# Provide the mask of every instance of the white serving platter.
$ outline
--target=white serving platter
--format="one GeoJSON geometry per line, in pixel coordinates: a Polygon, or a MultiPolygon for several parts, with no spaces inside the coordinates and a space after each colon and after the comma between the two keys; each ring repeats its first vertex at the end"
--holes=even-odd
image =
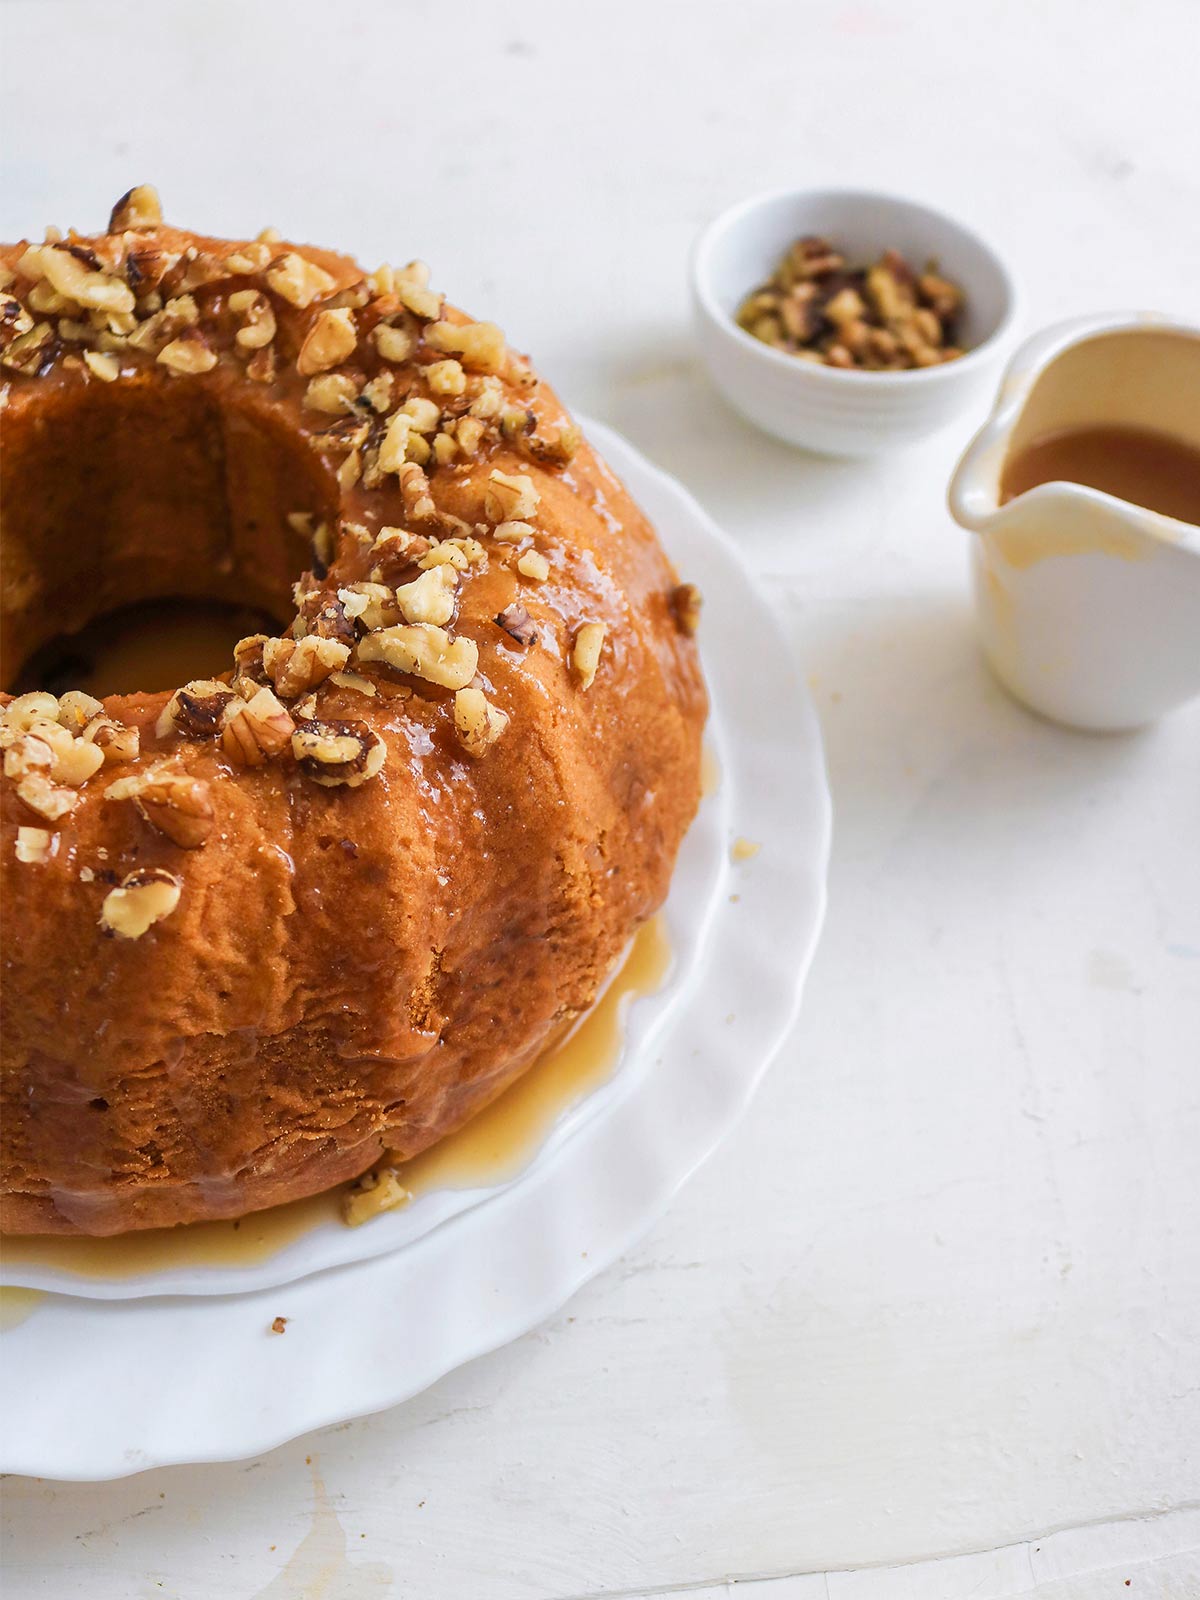
{"type": "Polygon", "coordinates": [[[36,1286],[54,1288],[0,1335],[1,1470],[74,1480],[111,1478],[167,1464],[245,1458],[314,1428],[397,1404],[460,1364],[534,1327],[638,1238],[742,1112],[794,1019],[824,911],[830,811],[819,730],[797,667],[740,556],[685,490],[608,429],[591,423],[589,436],[652,518],[678,567],[706,596],[702,644],[713,709],[708,737],[722,776],[684,846],[665,913],[674,962],[661,990],[632,1004],[617,1069],[601,1087],[563,1113],[522,1172],[488,1187],[431,1192],[404,1210],[356,1231],[324,1222],[265,1262],[142,1275],[145,1280],[41,1279],[36,1286]],[[269,1331],[280,1315],[288,1320],[283,1336],[269,1331]],[[741,839],[758,847],[754,854],[732,848],[741,839]]]}

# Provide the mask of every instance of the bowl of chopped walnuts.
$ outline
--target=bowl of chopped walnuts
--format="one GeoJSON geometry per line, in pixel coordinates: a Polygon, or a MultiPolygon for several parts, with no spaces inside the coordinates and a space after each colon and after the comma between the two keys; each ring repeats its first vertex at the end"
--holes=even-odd
{"type": "Polygon", "coordinates": [[[722,214],[703,232],[692,258],[692,288],[700,349],[716,386],[747,419],[783,441],[833,455],[867,455],[911,444],[946,424],[987,393],[1015,332],[1018,293],[1001,258],[969,229],[935,209],[902,198],[868,191],[833,189],[777,192],[748,199],[722,214]]]}

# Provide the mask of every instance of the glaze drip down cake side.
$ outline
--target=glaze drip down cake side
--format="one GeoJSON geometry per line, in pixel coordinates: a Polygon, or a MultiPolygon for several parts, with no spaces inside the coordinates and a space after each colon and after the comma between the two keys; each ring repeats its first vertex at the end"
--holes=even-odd
{"type": "Polygon", "coordinates": [[[238,1215],[323,1191],[365,1173],[386,1149],[406,1160],[461,1125],[524,1071],[592,1002],[636,929],[664,900],[679,844],[698,804],[705,695],[694,641],[699,596],[676,576],[645,518],[501,330],[445,305],[419,264],[365,274],[351,259],[265,234],[253,242],[223,242],[164,226],[153,190],[138,188],[118,202],[107,231],[0,250],[3,684],[50,644],[134,603],[187,597],[260,609],[276,629],[240,639],[223,673],[164,692],[0,696],[4,1028],[0,1225],[9,1233],[106,1233],[238,1215]]]}

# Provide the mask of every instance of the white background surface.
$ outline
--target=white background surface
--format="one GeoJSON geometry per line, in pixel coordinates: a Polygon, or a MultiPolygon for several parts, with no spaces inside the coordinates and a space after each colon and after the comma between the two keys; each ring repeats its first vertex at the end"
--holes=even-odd
{"type": "Polygon", "coordinates": [[[398,1412],[339,1428],[242,1466],[169,1471],[106,1487],[5,1483],[6,1595],[338,1600],[374,1596],[546,1600],[691,1587],[708,1597],[728,1578],[806,1575],[748,1592],[756,1600],[1200,1595],[1200,1249],[1200,707],[1139,736],[1093,740],[1038,723],[1004,698],[975,657],[962,540],[943,508],[944,481],[976,417],[909,456],[870,465],[825,463],[757,438],[725,410],[696,371],[686,322],[685,251],[703,220],[745,191],[790,183],[858,182],[902,189],[955,211],[998,242],[1024,281],[1032,324],[1106,304],[1200,311],[1200,139],[1194,106],[1200,11],[1190,0],[779,4],[434,5],[114,4],[4,0],[2,230],[97,224],[131,181],[157,181],[172,219],[235,236],[268,223],[378,259],[423,254],[453,298],[500,321],[577,405],[610,421],[698,493],[770,582],[806,663],[826,733],[836,816],[829,921],[795,1039],[748,1117],[643,1245],[533,1336],[454,1375],[398,1412]]]}

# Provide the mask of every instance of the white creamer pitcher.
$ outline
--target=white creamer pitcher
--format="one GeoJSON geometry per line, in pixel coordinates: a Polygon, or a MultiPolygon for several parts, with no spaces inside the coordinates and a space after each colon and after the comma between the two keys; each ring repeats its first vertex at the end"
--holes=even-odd
{"type": "Polygon", "coordinates": [[[1148,430],[1200,449],[1200,327],[1149,313],[1091,315],[1054,326],[1032,337],[1015,355],[1003,379],[992,415],[964,453],[949,487],[949,505],[956,522],[973,533],[972,562],[976,610],[984,651],[999,679],[1016,697],[1047,717],[1079,728],[1112,731],[1140,726],[1200,694],[1200,528],[1076,483],[1052,480],[1000,504],[1004,463],[1047,434],[1066,428],[1122,426],[1148,430]]]}

